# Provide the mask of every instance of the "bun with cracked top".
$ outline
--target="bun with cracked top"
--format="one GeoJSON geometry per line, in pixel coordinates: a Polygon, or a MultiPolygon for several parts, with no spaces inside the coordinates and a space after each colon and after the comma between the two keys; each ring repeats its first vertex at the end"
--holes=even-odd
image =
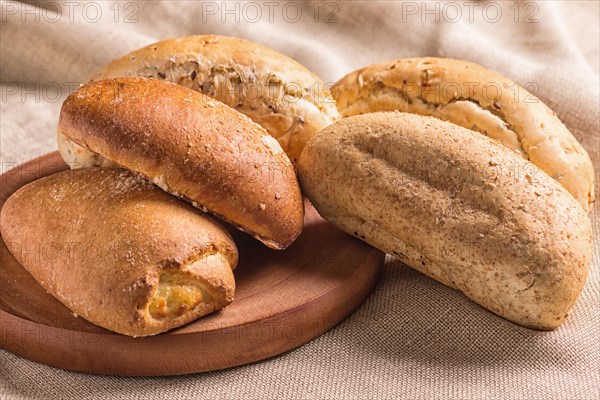
{"type": "Polygon", "coordinates": [[[540,100],[516,83],[498,73],[476,64],[460,60],[428,57],[403,59],[374,64],[354,71],[338,81],[331,89],[343,117],[373,112],[396,110],[435,117],[483,134],[497,140],[503,145],[516,151],[563,185],[586,211],[590,211],[594,196],[594,171],[589,155],[551,109],[540,100]]]}
{"type": "MultiPolygon", "coordinates": [[[[159,79],[175,83],[200,92],[224,103],[249,117],[268,131],[280,144],[295,165],[306,142],[320,130],[340,118],[328,87],[320,78],[298,62],[272,49],[254,42],[234,37],[211,35],[197,35],[161,41],[134,51],[115,60],[104,67],[93,77],[93,81],[126,76],[135,76],[159,79]]],[[[90,152],[58,133],[59,150],[67,163],[74,166],[95,165],[104,165],[105,161],[102,157],[90,152]]]]}

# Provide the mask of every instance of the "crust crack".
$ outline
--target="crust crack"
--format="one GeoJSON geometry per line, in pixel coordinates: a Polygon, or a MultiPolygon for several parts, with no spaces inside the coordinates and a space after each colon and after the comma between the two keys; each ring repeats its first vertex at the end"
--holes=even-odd
{"type": "MultiPolygon", "coordinates": [[[[256,104],[258,99],[266,108],[277,97],[283,99],[287,98],[289,103],[294,103],[300,99],[307,100],[321,111],[325,109],[316,98],[311,95],[311,91],[306,88],[288,84],[276,74],[270,73],[258,77],[250,66],[214,64],[203,71],[200,63],[196,60],[188,60],[180,62],[171,59],[161,66],[148,66],[132,71],[128,76],[141,76],[166,80],[191,88],[224,102],[235,109],[246,106],[252,110],[257,110],[256,104]],[[215,83],[221,76],[228,81],[220,84],[215,83]],[[224,93],[214,93],[215,88],[224,93]],[[252,85],[260,85],[253,89],[252,85]],[[264,96],[266,87],[267,97],[264,96]],[[166,70],[168,74],[161,73],[166,70]],[[249,69],[245,74],[244,69],[249,69]],[[229,92],[230,87],[234,90],[229,92]]],[[[273,108],[272,112],[277,113],[273,108]]]]}
{"type": "MultiPolygon", "coordinates": [[[[518,131],[514,129],[513,125],[509,122],[506,114],[496,107],[484,107],[477,99],[461,96],[453,98],[446,103],[438,103],[429,101],[422,96],[418,95],[412,96],[408,94],[404,83],[402,88],[391,87],[385,84],[381,81],[370,82],[366,91],[362,90],[358,98],[346,104],[346,109],[355,104],[359,100],[363,100],[367,101],[371,98],[375,98],[377,93],[385,92],[397,94],[402,101],[409,107],[417,100],[428,109],[429,114],[427,115],[439,118],[440,113],[450,105],[459,102],[467,102],[472,104],[482,112],[487,112],[498,119],[507,131],[513,133],[524,159],[529,159],[529,154],[528,149],[523,146],[522,134],[518,131]]],[[[466,128],[488,136],[488,133],[484,130],[480,130],[475,127],[466,127],[466,128]]],[[[454,122],[448,119],[444,119],[450,122],[454,122]]]]}

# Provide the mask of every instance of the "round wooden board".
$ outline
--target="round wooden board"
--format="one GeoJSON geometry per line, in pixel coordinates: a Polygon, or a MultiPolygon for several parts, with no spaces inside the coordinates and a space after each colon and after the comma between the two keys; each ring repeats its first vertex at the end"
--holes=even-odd
{"type": "MultiPolygon", "coordinates": [[[[221,369],[261,360],[295,348],[326,332],[354,311],[366,298],[376,283],[384,258],[383,253],[344,233],[320,218],[307,201],[304,231],[297,241],[285,251],[271,250],[247,235],[231,231],[239,249],[240,261],[235,273],[237,288],[234,302],[225,309],[177,329],[153,337],[133,338],[110,332],[73,315],[67,308],[46,292],[12,256],[2,240],[0,271],[0,348],[34,361],[65,369],[91,373],[131,376],[150,376],[183,374],[221,369]]],[[[22,165],[1,176],[0,207],[13,192],[29,182],[68,168],[56,151],[22,165]]],[[[32,253],[39,251],[32,245],[32,253]]]]}

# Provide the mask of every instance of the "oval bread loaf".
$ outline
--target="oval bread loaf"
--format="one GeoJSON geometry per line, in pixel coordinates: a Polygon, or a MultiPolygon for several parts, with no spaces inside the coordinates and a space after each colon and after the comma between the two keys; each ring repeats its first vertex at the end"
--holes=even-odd
{"type": "Polygon", "coordinates": [[[497,140],[504,145],[518,152],[559,182],[575,197],[585,210],[589,211],[594,200],[594,171],[589,155],[551,109],[521,86],[500,74],[473,63],[459,60],[438,58],[412,58],[385,62],[371,65],[348,74],[333,86],[332,91],[342,115],[349,116],[371,112],[395,110],[436,117],[478,132],[497,140]]]}
{"type": "MultiPolygon", "coordinates": [[[[306,142],[320,130],[340,118],[329,89],[321,79],[298,62],[274,50],[260,44],[238,38],[212,35],[199,35],[161,41],[134,51],[111,62],[93,77],[93,81],[124,76],[136,76],[160,79],[178,84],[203,93],[224,103],[246,115],[263,127],[278,141],[291,160],[295,164],[306,142]]],[[[59,149],[68,165],[101,165],[104,161],[63,137],[59,134],[59,149]]]]}
{"type": "Polygon", "coordinates": [[[533,164],[488,138],[439,119],[398,112],[381,112],[345,118],[327,128],[307,144],[299,162],[299,175],[304,193],[323,217],[347,232],[388,253],[395,255],[406,264],[445,284],[457,289],[482,306],[511,321],[527,327],[546,330],[555,328],[563,322],[585,284],[592,249],[591,226],[587,215],[567,191],[533,164]]]}
{"type": "Polygon", "coordinates": [[[238,259],[237,249],[227,230],[210,217],[159,189],[144,179],[126,170],[111,168],[91,168],[63,172],[37,180],[19,189],[6,202],[1,211],[0,224],[3,240],[16,258],[44,288],[75,313],[96,325],[130,336],[144,336],[156,334],[182,325],[226,306],[233,300],[235,285],[232,269],[236,267],[238,259]]]}
{"type": "Polygon", "coordinates": [[[168,192],[191,202],[199,208],[214,213],[273,248],[282,249],[290,245],[301,232],[303,224],[303,203],[294,168],[276,140],[258,125],[242,114],[219,102],[198,92],[174,84],[152,79],[128,77],[104,80],[87,84],[70,95],[63,104],[59,120],[59,129],[63,135],[83,147],[123,167],[141,174],[168,192]]]}

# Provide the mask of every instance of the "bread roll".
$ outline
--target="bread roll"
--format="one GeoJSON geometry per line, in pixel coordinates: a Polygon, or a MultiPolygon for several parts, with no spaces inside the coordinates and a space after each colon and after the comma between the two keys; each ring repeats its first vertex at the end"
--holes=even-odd
{"type": "MultiPolygon", "coordinates": [[[[295,164],[306,142],[320,130],[340,118],[328,88],[322,80],[298,62],[266,46],[238,38],[212,35],[201,35],[161,41],[132,52],[110,63],[94,76],[93,81],[124,76],[138,76],[170,81],[206,94],[238,110],[266,129],[277,141],[295,164]]],[[[62,137],[59,132],[59,148],[66,162],[72,166],[102,165],[104,161],[62,137]]]]}
{"type": "Polygon", "coordinates": [[[303,203],[294,168],[276,140],[269,136],[265,130],[242,114],[211,98],[181,86],[152,79],[130,77],[105,80],[87,84],[69,96],[63,104],[59,120],[59,129],[65,136],[81,146],[121,166],[139,173],[170,193],[188,200],[201,209],[210,211],[260,240],[268,246],[277,249],[286,248],[300,234],[303,224],[303,203]]]}
{"type": "Polygon", "coordinates": [[[435,118],[396,112],[384,112],[348,117],[330,126],[307,144],[299,162],[299,175],[304,193],[323,217],[345,231],[388,253],[396,255],[401,261],[446,285],[457,289],[482,306],[511,321],[527,327],[546,330],[554,329],[564,321],[585,283],[592,252],[591,225],[586,213],[563,187],[528,161],[489,138],[435,118]]]}
{"type": "Polygon", "coordinates": [[[371,112],[395,110],[437,117],[483,134],[520,153],[522,157],[529,160],[563,185],[578,201],[585,210],[589,211],[594,200],[594,170],[588,154],[552,110],[522,87],[500,74],[473,63],[459,60],[438,58],[413,58],[385,62],[368,66],[347,75],[334,85],[332,92],[338,103],[338,108],[344,117],[371,112]]]}
{"type": "Polygon", "coordinates": [[[130,336],[152,335],[177,327],[222,308],[233,300],[235,285],[232,269],[236,267],[238,258],[236,246],[226,230],[212,218],[164,192],[140,177],[123,169],[92,168],[63,172],[40,179],[21,188],[8,199],[1,211],[0,226],[3,238],[9,250],[43,287],[77,315],[104,328],[130,336]]]}

